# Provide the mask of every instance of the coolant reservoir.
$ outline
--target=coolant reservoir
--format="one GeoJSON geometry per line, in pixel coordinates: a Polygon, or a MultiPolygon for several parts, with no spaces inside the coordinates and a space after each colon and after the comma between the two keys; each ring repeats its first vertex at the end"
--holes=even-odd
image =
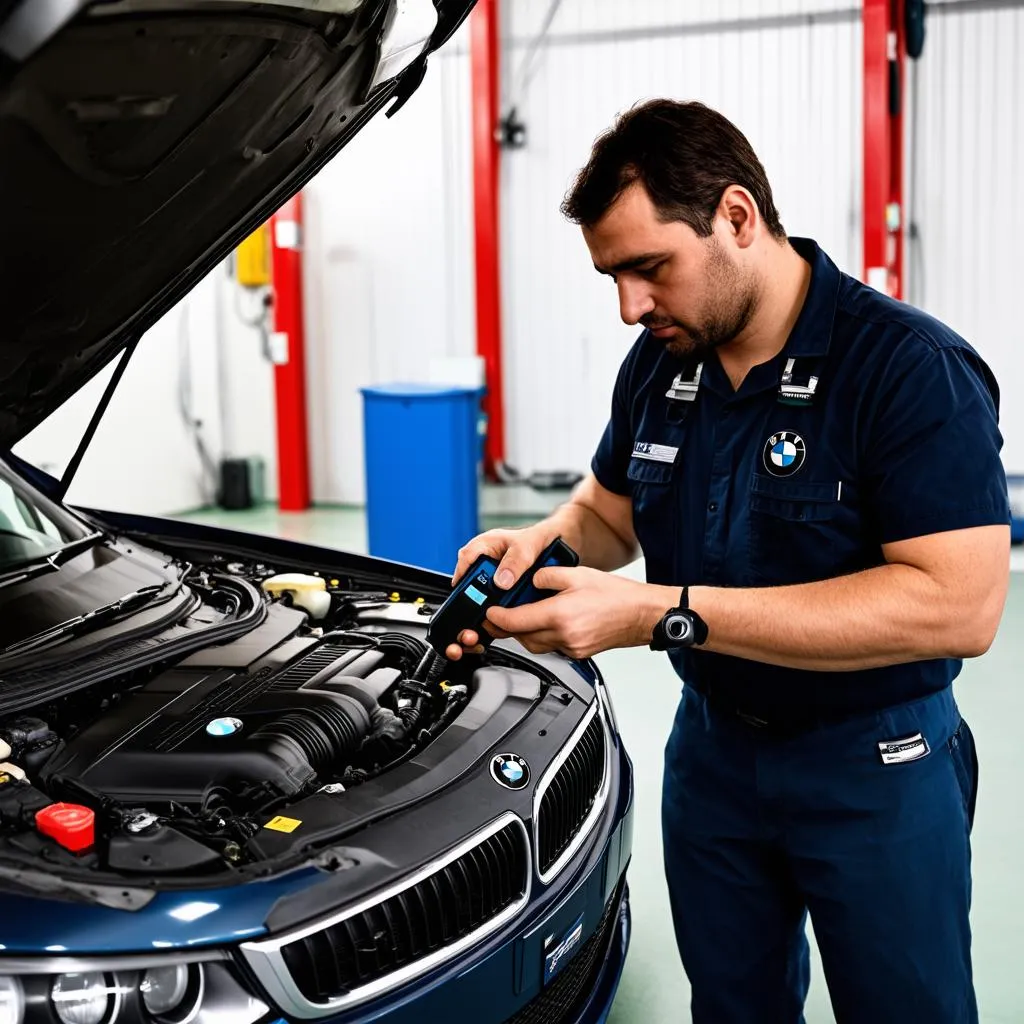
{"type": "Polygon", "coordinates": [[[323,619],[329,610],[331,602],[330,596],[326,589],[326,582],[322,577],[298,573],[286,573],[270,577],[262,582],[262,589],[276,599],[288,594],[293,606],[307,611],[313,620],[323,619]]]}

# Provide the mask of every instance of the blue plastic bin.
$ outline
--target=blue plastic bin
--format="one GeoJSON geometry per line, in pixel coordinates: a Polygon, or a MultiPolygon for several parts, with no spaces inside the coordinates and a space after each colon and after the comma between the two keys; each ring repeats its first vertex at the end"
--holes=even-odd
{"type": "Polygon", "coordinates": [[[368,537],[370,555],[448,573],[454,570],[458,549],[479,532],[479,426],[481,390],[475,388],[396,383],[361,389],[363,397],[368,537]]]}

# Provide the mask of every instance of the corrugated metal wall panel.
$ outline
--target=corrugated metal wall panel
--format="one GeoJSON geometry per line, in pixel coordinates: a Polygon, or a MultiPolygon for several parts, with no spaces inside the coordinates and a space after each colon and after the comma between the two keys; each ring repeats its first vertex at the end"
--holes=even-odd
{"type": "MultiPolygon", "coordinates": [[[[503,153],[502,213],[508,457],[519,469],[585,468],[604,422],[615,371],[636,332],[620,323],[613,286],[593,272],[578,228],[563,221],[557,207],[595,137],[631,102],[654,95],[700,98],[737,120],[765,162],[787,230],[816,237],[844,269],[859,276],[861,256],[861,34],[858,4],[836,0],[631,0],[561,0],[525,98],[514,96],[529,47],[549,8],[549,0],[506,0],[503,8],[505,106],[516,97],[528,129],[527,148],[503,153]]],[[[320,499],[359,500],[361,485],[357,383],[422,373],[431,355],[469,355],[475,350],[468,33],[464,31],[435,59],[425,94],[379,131],[379,142],[361,141],[314,185],[325,217],[322,253],[342,259],[336,282],[323,282],[324,344],[335,353],[319,380],[331,383],[321,430],[335,439],[316,442],[320,499]],[[365,158],[375,145],[393,166],[384,174],[365,158]]],[[[1016,59],[1024,42],[1024,10],[973,8],[954,0],[955,11],[930,8],[925,55],[911,70],[918,80],[917,210],[922,242],[909,248],[909,298],[956,327],[988,356],[1006,390],[1024,358],[1020,326],[1009,303],[1016,285],[1011,247],[1024,228],[1024,200],[1012,186],[1024,175],[1024,80],[1016,59]]],[[[1024,408],[1006,402],[1003,413],[1009,469],[1024,471],[1024,408]]]]}
{"type": "Polygon", "coordinates": [[[1010,399],[1014,383],[1024,375],[1024,332],[1016,306],[1020,292],[1018,246],[1024,230],[1024,85],[1020,62],[1024,36],[1024,8],[990,9],[981,3],[976,10],[959,3],[947,11],[930,8],[924,56],[914,69],[917,110],[916,187],[911,202],[920,237],[911,247],[909,298],[956,329],[981,352],[994,370],[1003,390],[1002,421],[1005,443],[1004,460],[1009,472],[1024,473],[1024,403],[1010,399]]]}
{"type": "Polygon", "coordinates": [[[419,91],[392,120],[377,117],[307,187],[308,206],[305,268],[312,484],[314,501],[361,504],[365,497],[361,386],[388,382],[426,379],[435,360],[470,353],[474,350],[472,196],[469,138],[470,109],[468,35],[464,28],[452,43],[451,53],[435,60],[419,91]]]}
{"type": "MultiPolygon", "coordinates": [[[[681,26],[705,25],[715,33],[737,21],[776,18],[801,18],[818,20],[835,14],[861,10],[859,0],[684,0],[563,0],[552,28],[552,41],[557,45],[562,40],[611,32],[628,34],[652,29],[674,31],[681,26]],[[582,15],[582,24],[576,24],[577,18],[569,9],[576,8],[582,15]]],[[[507,6],[513,8],[510,37],[517,42],[530,38],[541,23],[549,7],[549,0],[507,0],[507,6]]]]}
{"type": "MultiPolygon", "coordinates": [[[[787,231],[815,236],[844,268],[859,273],[861,25],[847,4],[742,3],[685,5],[687,23],[679,20],[681,5],[662,0],[625,4],[564,0],[551,27],[550,46],[542,55],[520,112],[529,129],[526,149],[506,153],[503,184],[503,250],[509,460],[520,469],[586,467],[607,415],[612,384],[621,359],[637,332],[619,322],[614,286],[594,273],[578,228],[563,221],[557,209],[576,169],[585,161],[592,141],[620,111],[640,99],[660,95],[703,100],[731,117],[746,133],[766,166],[787,231]],[[597,31],[644,24],[667,28],[641,38],[597,31]],[[734,26],[711,34],[689,31],[690,19],[734,26]],[[837,9],[842,16],[812,25],[807,14],[837,9]],[[758,20],[795,12],[802,17],[779,26],[758,20]]],[[[548,5],[540,0],[514,3],[505,73],[515,83],[518,65],[548,5]]]]}

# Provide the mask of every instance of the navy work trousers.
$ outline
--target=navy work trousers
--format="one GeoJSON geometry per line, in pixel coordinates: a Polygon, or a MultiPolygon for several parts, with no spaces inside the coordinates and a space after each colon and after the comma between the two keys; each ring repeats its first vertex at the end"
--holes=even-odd
{"type": "Polygon", "coordinates": [[[693,1024],[801,1024],[809,979],[809,955],[804,926],[809,912],[838,1024],[927,1022],[931,1024],[977,1024],[970,955],[970,835],[977,784],[977,759],[971,734],[949,689],[913,703],[792,734],[771,732],[715,707],[690,687],[685,686],[666,751],[663,804],[665,866],[679,951],[691,985],[693,1024]],[[928,754],[904,763],[884,764],[878,743],[919,734],[928,742],[928,754]]]}

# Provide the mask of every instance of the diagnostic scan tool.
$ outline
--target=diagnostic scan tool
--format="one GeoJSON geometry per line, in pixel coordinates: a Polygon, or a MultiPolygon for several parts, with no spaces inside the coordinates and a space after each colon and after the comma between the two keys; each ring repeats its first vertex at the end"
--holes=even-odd
{"type": "Polygon", "coordinates": [[[578,555],[558,537],[542,553],[535,563],[507,591],[497,587],[493,581],[499,562],[489,555],[479,557],[456,585],[453,591],[432,618],[427,631],[427,640],[439,654],[444,655],[448,646],[458,642],[459,635],[466,629],[477,631],[482,645],[486,647],[493,638],[481,628],[491,606],[513,607],[541,600],[554,595],[554,591],[537,589],[533,584],[534,574],[541,568],[557,566],[575,567],[579,561],[578,555]]]}

